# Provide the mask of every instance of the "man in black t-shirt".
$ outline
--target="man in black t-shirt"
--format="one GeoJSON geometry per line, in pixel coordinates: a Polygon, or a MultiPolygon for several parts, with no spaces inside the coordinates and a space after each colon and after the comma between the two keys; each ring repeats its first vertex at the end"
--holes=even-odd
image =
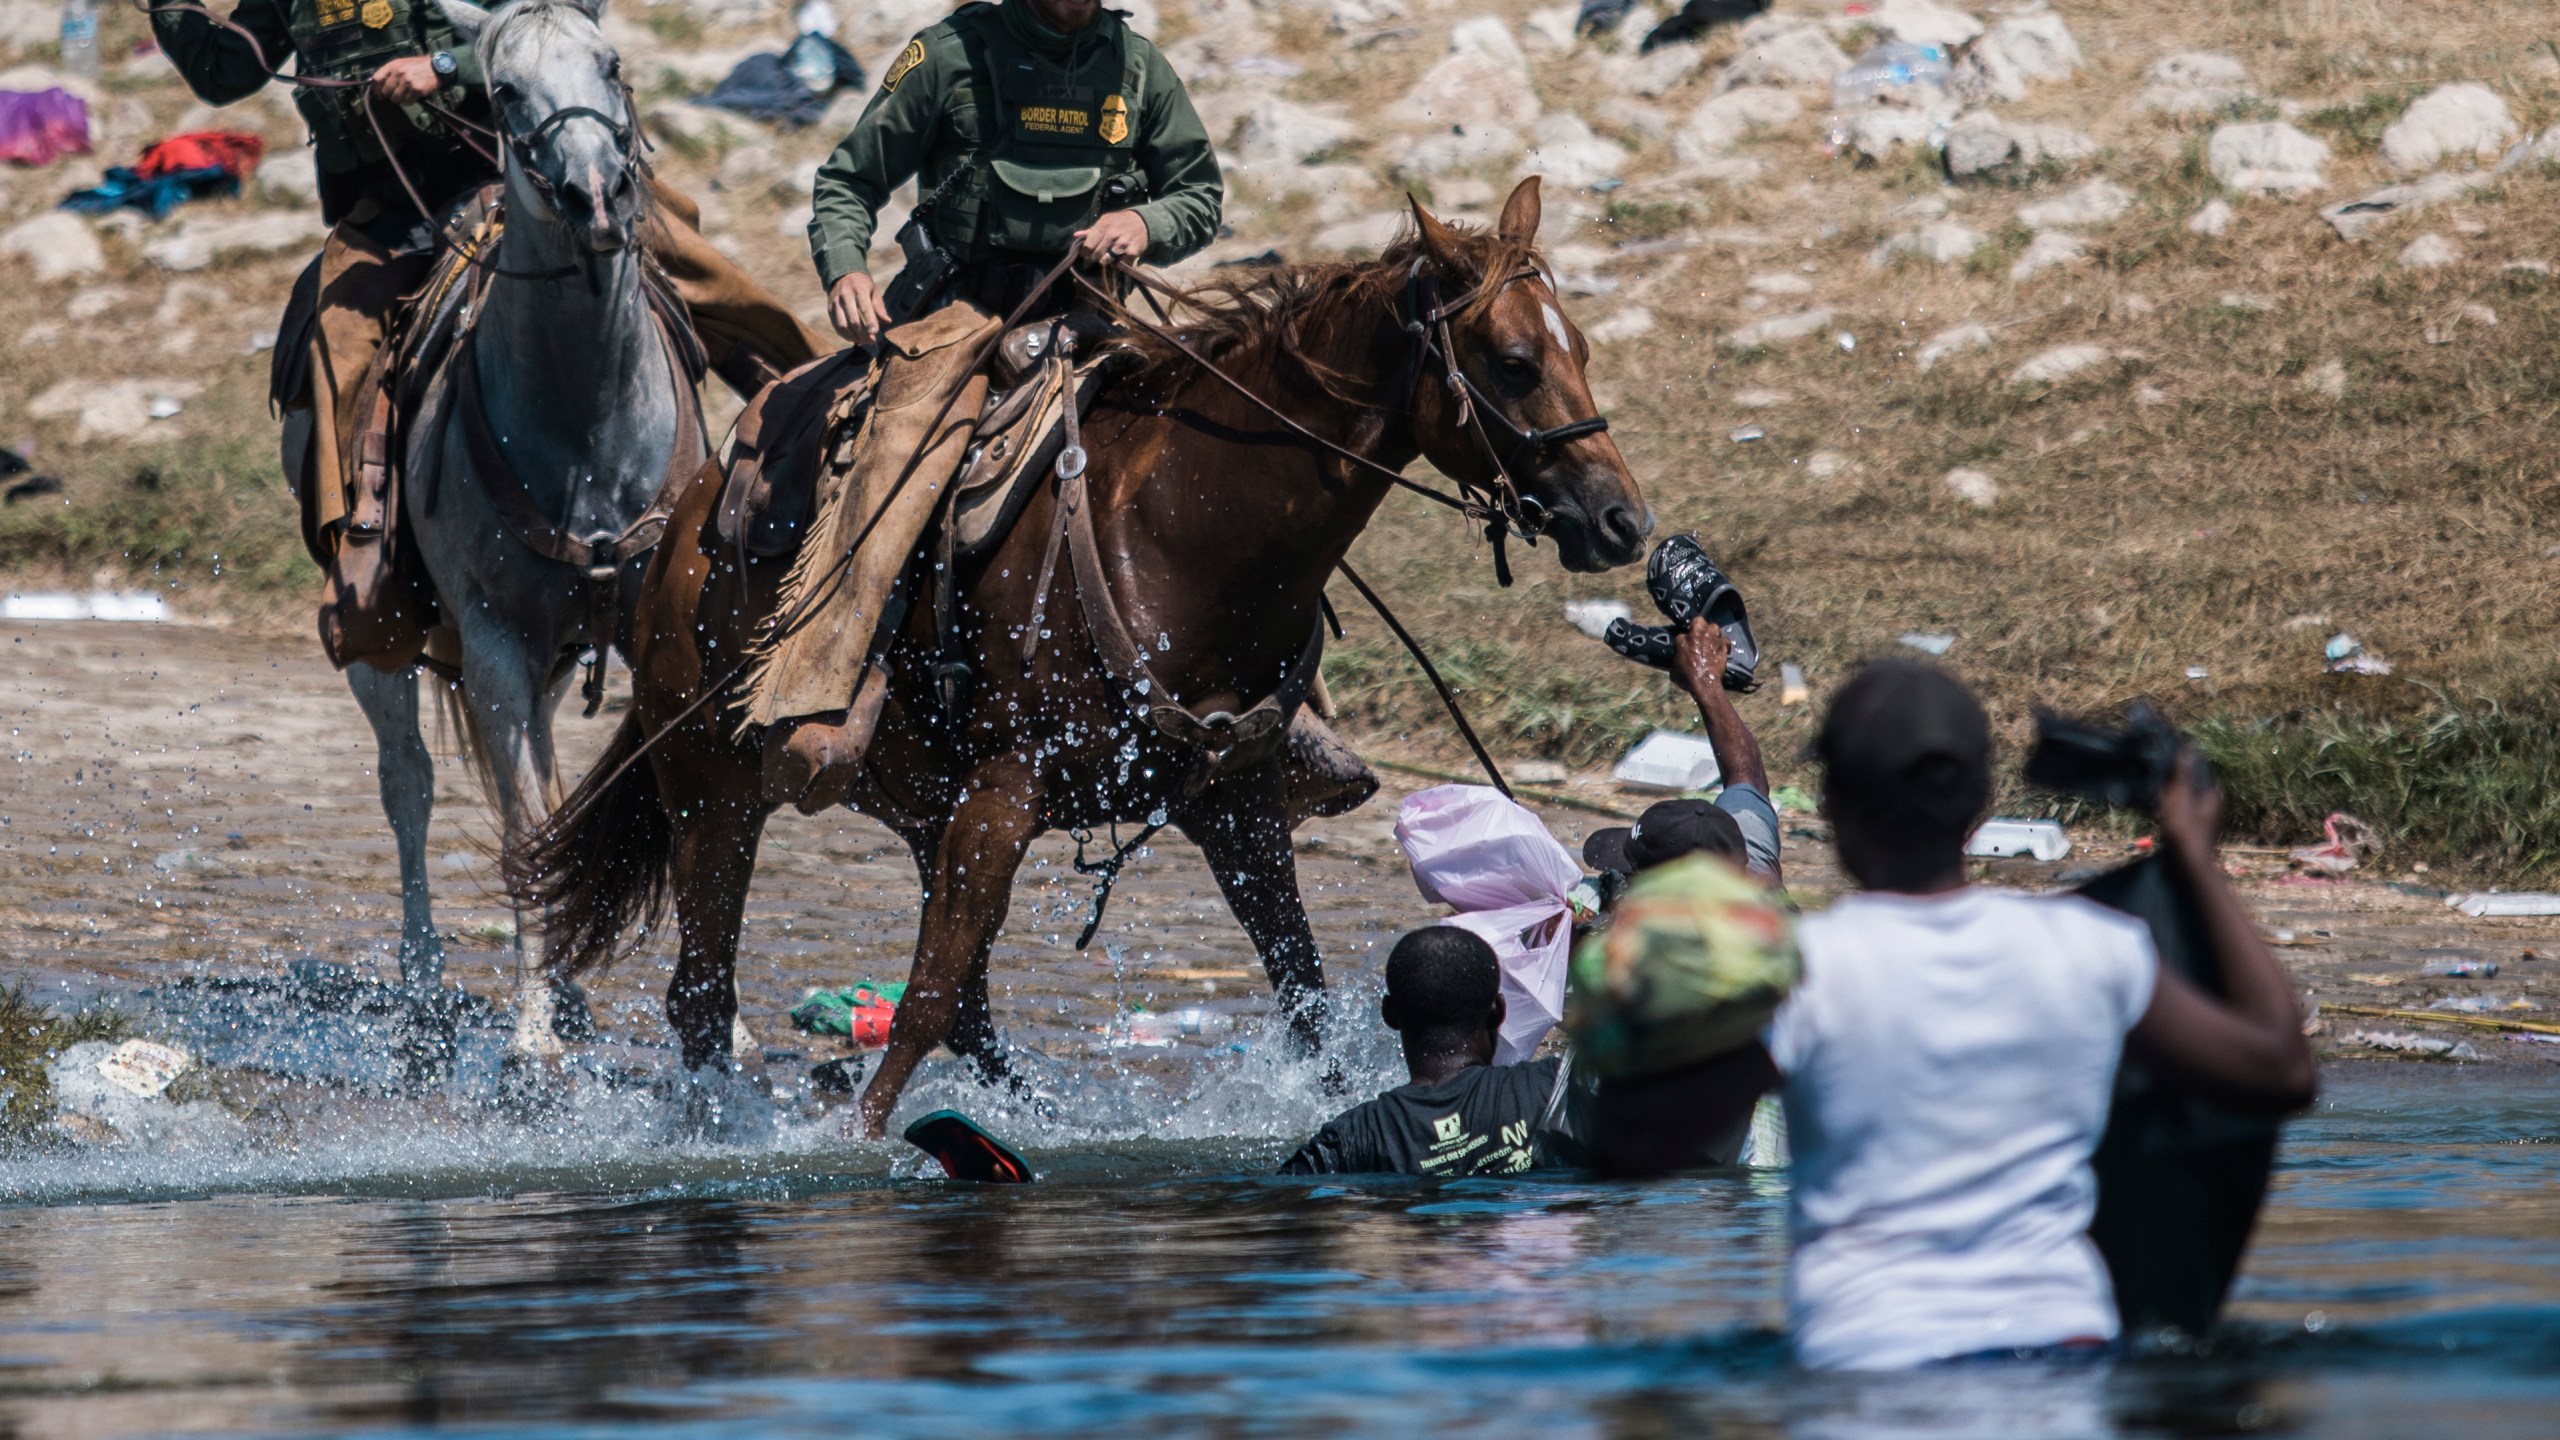
{"type": "Polygon", "coordinates": [[[1387,962],[1382,1019],[1401,1036],[1411,1082],[1352,1109],[1327,1124],[1282,1167],[1285,1174],[1400,1173],[1447,1177],[1511,1174],[1533,1168],[1583,1164],[1580,1136],[1588,1091],[1574,1084],[1564,1057],[1497,1066],[1490,1064],[1505,1011],[1496,956],[1483,939],[1455,926],[1435,925],[1411,932],[1398,941],[1387,962]]]}

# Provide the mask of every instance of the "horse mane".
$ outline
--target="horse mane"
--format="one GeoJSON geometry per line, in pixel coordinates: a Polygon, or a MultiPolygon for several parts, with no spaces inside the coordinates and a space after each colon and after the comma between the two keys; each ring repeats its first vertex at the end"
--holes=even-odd
{"type": "MultiPolygon", "coordinates": [[[[1216,277],[1181,291],[1175,317],[1192,348],[1215,362],[1264,351],[1298,369],[1317,389],[1347,404],[1372,405],[1376,399],[1350,392],[1361,381],[1305,351],[1305,337],[1312,323],[1336,315],[1394,308],[1411,271],[1427,250],[1410,217],[1375,260],[1289,264],[1255,269],[1234,278],[1216,277]]],[[[1488,276],[1507,275],[1525,266],[1546,269],[1533,240],[1509,240],[1487,227],[1460,222],[1448,224],[1462,276],[1444,276],[1445,293],[1472,288],[1476,292],[1455,318],[1472,320],[1494,301],[1500,287],[1482,283],[1488,276]]],[[[1187,356],[1150,336],[1139,336],[1131,344],[1147,361],[1135,378],[1173,378],[1193,364],[1187,356]]]]}

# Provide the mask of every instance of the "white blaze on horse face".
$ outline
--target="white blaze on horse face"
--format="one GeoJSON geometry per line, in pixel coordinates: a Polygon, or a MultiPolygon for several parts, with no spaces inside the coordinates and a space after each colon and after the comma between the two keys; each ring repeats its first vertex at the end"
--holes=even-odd
{"type": "Polygon", "coordinates": [[[1540,305],[1546,328],[1559,350],[1570,356],[1573,351],[1570,336],[1560,312],[1553,303],[1541,300],[1540,305]]]}

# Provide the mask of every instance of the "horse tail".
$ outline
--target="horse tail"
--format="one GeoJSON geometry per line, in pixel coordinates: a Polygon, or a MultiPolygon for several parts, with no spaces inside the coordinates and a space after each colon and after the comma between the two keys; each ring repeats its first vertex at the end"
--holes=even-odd
{"type": "Polygon", "coordinates": [[[503,864],[507,883],[520,902],[541,910],[550,963],[571,976],[606,966],[637,947],[665,913],[673,848],[673,827],[662,802],[656,770],[642,756],[647,732],[636,711],[627,716],[582,784],[537,828],[508,850],[503,864]]]}

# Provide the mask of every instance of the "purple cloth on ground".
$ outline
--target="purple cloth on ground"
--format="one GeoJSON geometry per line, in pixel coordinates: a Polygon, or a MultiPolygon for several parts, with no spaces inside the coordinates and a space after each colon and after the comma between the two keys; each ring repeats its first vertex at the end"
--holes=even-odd
{"type": "Polygon", "coordinates": [[[30,166],[45,166],[63,154],[85,154],[91,150],[88,116],[84,101],[64,90],[56,88],[38,92],[0,91],[0,160],[30,166]]]}

